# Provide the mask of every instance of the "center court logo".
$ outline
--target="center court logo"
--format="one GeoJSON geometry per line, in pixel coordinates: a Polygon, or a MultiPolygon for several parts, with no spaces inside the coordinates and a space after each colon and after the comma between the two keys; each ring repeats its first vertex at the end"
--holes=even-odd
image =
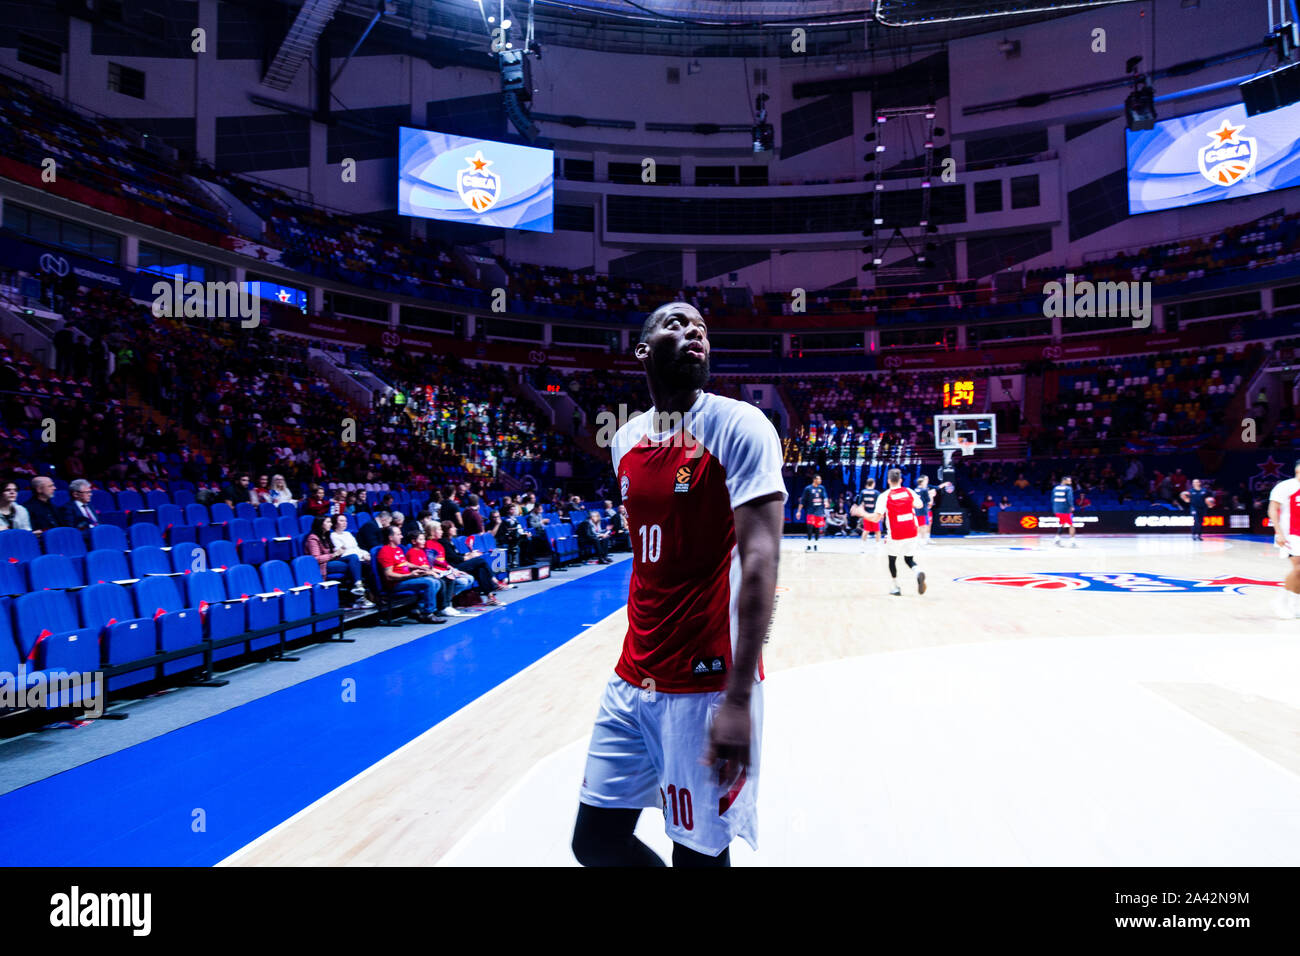
{"type": "Polygon", "coordinates": [[[494,205],[498,200],[501,190],[501,179],[499,175],[487,169],[493,162],[484,158],[480,149],[473,158],[467,160],[467,167],[457,173],[457,190],[462,200],[476,212],[482,213],[494,205]]]}
{"type": "Polygon", "coordinates": [[[1256,588],[1274,589],[1281,586],[1281,582],[1233,576],[1185,579],[1141,572],[1061,572],[1045,573],[1031,572],[1019,574],[976,575],[957,578],[957,582],[1026,590],[1067,591],[1087,590],[1097,592],[1124,593],[1247,593],[1256,588]]]}
{"type": "Polygon", "coordinates": [[[1255,166],[1257,154],[1255,138],[1238,136],[1244,126],[1233,126],[1224,118],[1219,129],[1208,134],[1212,142],[1198,151],[1198,167],[1202,175],[1211,183],[1225,187],[1230,187],[1249,175],[1255,166]]]}

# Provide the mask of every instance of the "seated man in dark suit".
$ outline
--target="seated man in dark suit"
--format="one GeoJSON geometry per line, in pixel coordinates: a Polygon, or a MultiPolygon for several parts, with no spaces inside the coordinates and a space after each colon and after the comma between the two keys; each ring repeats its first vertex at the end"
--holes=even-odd
{"type": "Polygon", "coordinates": [[[50,528],[63,526],[65,522],[59,508],[51,502],[55,489],[53,480],[47,477],[37,477],[32,479],[31,484],[33,495],[25,504],[30,520],[31,527],[34,532],[41,532],[50,528]]]}
{"type": "Polygon", "coordinates": [[[600,522],[600,512],[592,509],[589,513],[589,520],[580,524],[577,528],[578,537],[581,545],[595,554],[601,564],[611,564],[612,560],[608,556],[608,540],[610,536],[610,532],[603,529],[600,522]]]}
{"type": "Polygon", "coordinates": [[[98,515],[91,506],[92,486],[88,480],[78,479],[69,484],[70,501],[61,508],[62,525],[78,528],[88,535],[90,529],[101,523],[98,515]]]}
{"type": "Polygon", "coordinates": [[[386,533],[391,521],[391,514],[386,511],[381,511],[375,514],[375,520],[366,523],[360,527],[356,534],[357,545],[364,551],[368,553],[371,548],[386,544],[386,533]]]}

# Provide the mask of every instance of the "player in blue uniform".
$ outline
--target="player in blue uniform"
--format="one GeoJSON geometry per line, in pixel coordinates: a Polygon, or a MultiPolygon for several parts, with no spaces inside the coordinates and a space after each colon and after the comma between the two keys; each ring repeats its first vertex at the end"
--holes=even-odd
{"type": "Polygon", "coordinates": [[[806,530],[809,543],[806,546],[805,551],[816,551],[818,542],[826,522],[826,509],[829,502],[829,498],[818,474],[813,477],[812,482],[802,493],[800,504],[796,509],[794,517],[797,522],[800,518],[802,512],[806,512],[806,530]]]}
{"type": "Polygon", "coordinates": [[[1056,515],[1058,522],[1055,539],[1057,546],[1062,546],[1061,535],[1062,528],[1069,527],[1070,546],[1078,548],[1075,539],[1075,525],[1073,521],[1073,514],[1075,505],[1071,476],[1064,476],[1054,488],[1052,493],[1053,509],[1056,515]]]}

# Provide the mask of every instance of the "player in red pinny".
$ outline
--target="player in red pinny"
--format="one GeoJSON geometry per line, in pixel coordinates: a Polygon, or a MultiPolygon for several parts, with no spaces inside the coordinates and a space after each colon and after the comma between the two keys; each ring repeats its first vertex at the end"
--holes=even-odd
{"type": "Polygon", "coordinates": [[[915,569],[918,594],[924,594],[926,590],[926,573],[919,569],[914,558],[918,545],[921,541],[916,512],[923,507],[920,497],[911,489],[902,486],[902,474],[900,469],[894,468],[887,473],[888,490],[877,498],[875,513],[887,519],[887,527],[889,534],[886,551],[892,584],[890,594],[896,596],[901,595],[897,577],[897,557],[903,557],[909,569],[915,569]]]}
{"type": "Polygon", "coordinates": [[[665,865],[660,857],[633,835],[643,807],[662,807],[674,866],[729,865],[729,844],[738,835],[756,848],[756,795],[762,724],[761,646],[771,617],[786,495],[779,438],[771,424],[755,406],[702,391],[708,379],[709,345],[705,323],[695,307],[678,301],[658,308],[645,321],[635,353],[645,369],[654,408],[628,422],[614,437],[611,456],[628,516],[633,562],[623,651],[605,690],[591,740],[572,842],[575,858],[589,866],[665,865]]]}

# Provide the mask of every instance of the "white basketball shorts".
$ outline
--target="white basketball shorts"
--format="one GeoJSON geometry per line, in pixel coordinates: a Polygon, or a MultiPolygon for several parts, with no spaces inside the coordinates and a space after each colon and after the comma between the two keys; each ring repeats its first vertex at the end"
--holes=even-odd
{"type": "Polygon", "coordinates": [[[885,552],[887,556],[902,557],[914,557],[921,542],[919,534],[909,538],[891,538],[887,541],[885,552]]]}
{"type": "Polygon", "coordinates": [[[756,801],[762,731],[763,699],[761,682],[755,683],[751,700],[752,734],[750,764],[736,781],[720,781],[718,766],[701,765],[700,759],[706,754],[713,717],[722,702],[724,692],[675,694],[657,693],[633,685],[614,674],[607,685],[593,731],[579,801],[594,807],[619,808],[660,807],[664,813],[666,833],[674,842],[710,856],[718,856],[739,835],[756,851],[756,801]]]}

